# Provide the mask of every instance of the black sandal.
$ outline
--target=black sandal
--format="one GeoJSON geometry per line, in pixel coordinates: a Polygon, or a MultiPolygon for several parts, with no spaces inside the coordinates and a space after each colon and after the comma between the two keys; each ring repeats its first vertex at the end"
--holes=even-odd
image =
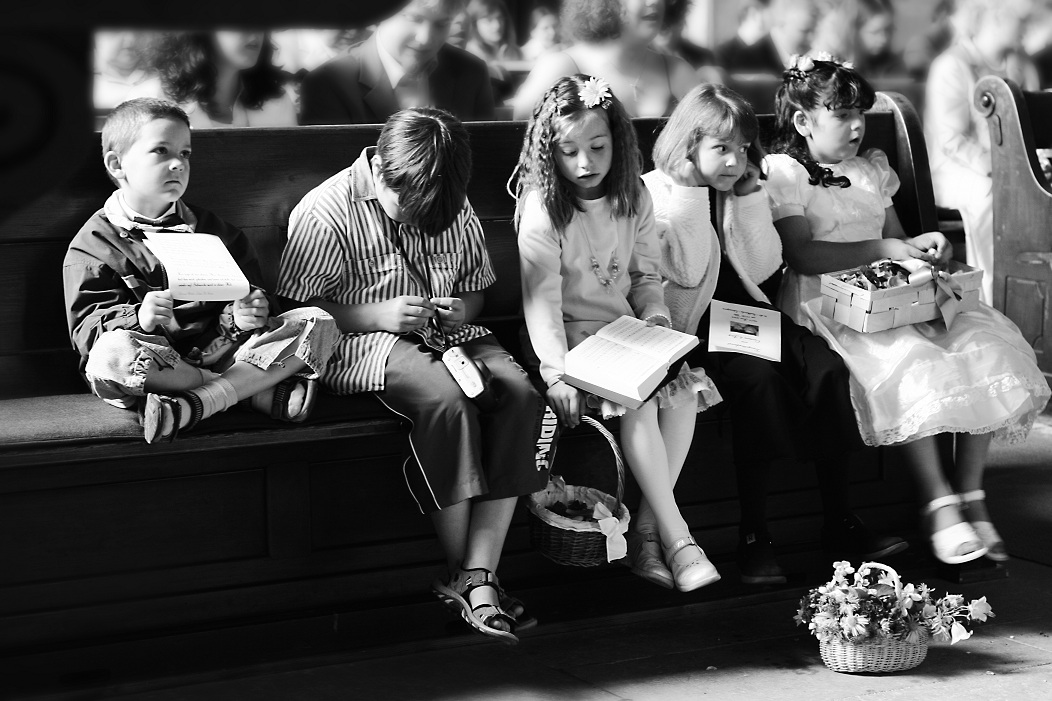
{"type": "Polygon", "coordinates": [[[202,417],[203,413],[203,405],[201,399],[195,394],[188,392],[178,392],[171,395],[148,393],[145,398],[140,421],[144,431],[144,438],[147,443],[171,442],[178,436],[180,431],[187,431],[195,427],[202,417]],[[178,401],[179,397],[186,400],[191,409],[191,417],[189,423],[180,429],[182,409],[178,401]],[[171,433],[164,433],[163,429],[166,419],[170,419],[172,427],[171,433]]]}
{"type": "Polygon", "coordinates": [[[492,572],[483,568],[458,569],[447,585],[437,579],[432,585],[433,592],[448,605],[456,604],[463,619],[476,630],[485,635],[497,638],[509,644],[516,644],[519,640],[514,633],[516,622],[500,605],[485,603],[472,607],[469,598],[472,591],[481,587],[491,587],[500,598],[500,589],[492,572]],[[502,630],[490,624],[500,621],[508,626],[510,630],[502,630]]]}
{"type": "Polygon", "coordinates": [[[310,379],[299,376],[293,376],[283,380],[274,386],[272,399],[269,408],[258,406],[254,397],[247,400],[252,407],[274,419],[295,423],[301,423],[309,417],[316,399],[318,381],[315,377],[310,379]],[[293,390],[301,386],[305,389],[302,407],[296,414],[291,415],[289,411],[289,398],[293,390]]]}
{"type": "MultiPolygon", "coordinates": [[[[534,627],[538,624],[538,619],[528,613],[523,602],[506,591],[494,575],[495,582],[497,587],[500,607],[509,616],[514,620],[516,632],[534,627]],[[517,608],[521,612],[517,614],[513,613],[517,608]]],[[[432,585],[432,592],[449,611],[459,617],[461,609],[460,603],[441,592],[440,587],[445,589],[447,585],[442,584],[440,580],[436,580],[432,585]]]]}

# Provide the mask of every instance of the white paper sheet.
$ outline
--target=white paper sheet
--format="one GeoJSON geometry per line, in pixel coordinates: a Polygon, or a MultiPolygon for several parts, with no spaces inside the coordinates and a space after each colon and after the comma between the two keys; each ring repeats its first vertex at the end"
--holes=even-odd
{"type": "Polygon", "coordinates": [[[738,352],[778,362],[781,360],[781,328],[780,313],[773,310],[729,303],[713,300],[711,304],[708,350],[712,352],[738,352]]]}
{"type": "Polygon", "coordinates": [[[248,295],[250,290],[249,282],[219,237],[204,233],[186,233],[154,232],[146,235],[145,243],[163,264],[169,283],[169,289],[175,299],[186,301],[235,301],[248,295]]]}

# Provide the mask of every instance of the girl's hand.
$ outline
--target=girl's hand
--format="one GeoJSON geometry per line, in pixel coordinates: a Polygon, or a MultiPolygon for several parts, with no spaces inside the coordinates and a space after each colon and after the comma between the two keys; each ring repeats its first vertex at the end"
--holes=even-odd
{"type": "Polygon", "coordinates": [[[674,166],[669,174],[672,178],[675,184],[687,187],[700,187],[705,185],[703,178],[692,160],[688,158],[684,158],[680,163],[674,166]]]}
{"type": "Polygon", "coordinates": [[[435,313],[435,306],[430,300],[417,296],[403,295],[380,303],[377,315],[377,329],[397,334],[403,334],[422,328],[435,313]]]}
{"type": "Polygon", "coordinates": [[[926,250],[917,247],[911,242],[907,240],[896,238],[883,239],[882,257],[897,260],[918,259],[930,262],[931,257],[926,250]]]}
{"type": "Polygon", "coordinates": [[[435,306],[435,312],[443,329],[448,333],[453,333],[458,330],[464,322],[466,314],[466,307],[462,299],[451,297],[440,297],[436,298],[431,298],[430,302],[435,306]]]}
{"type": "Polygon", "coordinates": [[[269,302],[262,290],[252,290],[246,297],[234,302],[232,313],[235,325],[243,331],[250,331],[263,327],[269,315],[269,302]]]}
{"type": "Polygon", "coordinates": [[[581,391],[560,380],[548,388],[547,393],[548,402],[564,426],[572,428],[580,423],[583,400],[581,391]]]}
{"type": "Polygon", "coordinates": [[[760,168],[750,161],[747,161],[746,170],[740,179],[735,183],[734,188],[735,195],[740,196],[744,196],[761,190],[760,181],[760,168]]]}
{"type": "Polygon", "coordinates": [[[648,327],[653,326],[661,326],[667,328],[671,328],[671,320],[663,314],[652,314],[644,319],[648,327]]]}
{"type": "Polygon", "coordinates": [[[935,231],[924,233],[916,237],[910,239],[910,243],[920,249],[929,252],[930,258],[929,263],[944,265],[951,259],[953,251],[952,245],[941,232],[935,231]]]}
{"type": "Polygon", "coordinates": [[[137,317],[139,326],[147,333],[151,333],[158,327],[166,327],[170,325],[174,318],[173,306],[174,302],[171,292],[167,290],[161,291],[151,291],[146,293],[138,311],[137,317]]]}

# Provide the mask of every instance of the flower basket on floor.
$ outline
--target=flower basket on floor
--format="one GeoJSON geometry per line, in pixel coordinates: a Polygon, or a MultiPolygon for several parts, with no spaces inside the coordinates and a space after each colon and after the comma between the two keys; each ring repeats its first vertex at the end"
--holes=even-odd
{"type": "Polygon", "coordinates": [[[954,644],[971,636],[972,632],[965,627],[966,622],[983,621],[994,615],[985,596],[966,604],[962,595],[948,594],[934,601],[927,585],[903,584],[897,572],[886,565],[874,562],[863,563],[856,572],[849,562],[835,562],[833,579],[820,587],[811,589],[802,599],[795,619],[799,625],[806,625],[820,642],[820,656],[828,668],[837,672],[895,672],[915,668],[925,659],[930,639],[947,640],[954,644]]]}
{"type": "Polygon", "coordinates": [[[615,496],[594,488],[566,484],[560,476],[553,476],[546,489],[530,495],[528,502],[531,546],[558,564],[585,567],[595,566],[620,558],[624,553],[624,534],[627,530],[630,518],[628,508],[622,503],[624,486],[624,461],[614,436],[594,418],[584,415],[582,422],[594,428],[606,439],[617,471],[617,492],[615,496]]]}

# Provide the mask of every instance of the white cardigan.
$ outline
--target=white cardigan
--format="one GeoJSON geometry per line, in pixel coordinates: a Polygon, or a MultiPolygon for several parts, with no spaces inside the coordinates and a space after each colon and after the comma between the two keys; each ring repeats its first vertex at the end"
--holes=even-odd
{"type": "MultiPolygon", "coordinates": [[[[665,173],[655,170],[642,176],[654,202],[654,213],[662,254],[661,272],[665,282],[665,300],[670,310],[674,329],[696,334],[699,321],[711,301],[719,274],[721,240],[711,223],[708,187],[679,186],[665,173]]],[[[781,241],[774,227],[766,194],[762,187],[759,191],[740,197],[730,195],[725,198],[723,243],[729,260],[749,294],[757,301],[770,302],[758,286],[783,266],[781,241]]]]}

